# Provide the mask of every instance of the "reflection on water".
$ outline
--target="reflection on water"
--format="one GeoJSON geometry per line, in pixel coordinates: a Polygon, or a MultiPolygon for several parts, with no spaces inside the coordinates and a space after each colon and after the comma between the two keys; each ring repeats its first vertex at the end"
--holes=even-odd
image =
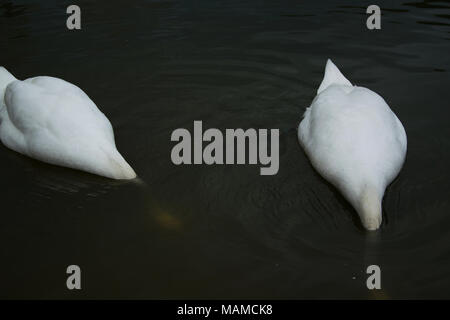
{"type": "Polygon", "coordinates": [[[365,28],[365,3],[355,6],[353,2],[336,1],[300,3],[285,0],[266,4],[258,1],[157,1],[116,2],[104,6],[82,0],[82,31],[65,30],[66,9],[70,1],[6,1],[0,5],[1,63],[20,79],[36,75],[58,76],[79,85],[89,94],[114,125],[118,147],[139,174],[139,182],[118,182],[67,169],[43,164],[0,147],[1,180],[0,269],[5,276],[2,282],[1,297],[56,298],[380,298],[448,298],[450,285],[449,161],[448,93],[449,73],[449,3],[441,1],[405,2],[390,1],[382,11],[382,31],[370,31],[365,28]],[[386,193],[383,204],[384,223],[380,231],[370,235],[363,230],[352,207],[313,170],[296,139],[296,127],[320,83],[325,62],[330,57],[356,85],[367,86],[382,95],[402,121],[408,134],[408,155],[405,167],[386,193]],[[173,129],[191,126],[194,120],[202,120],[205,128],[280,128],[280,172],[274,176],[260,176],[253,166],[174,166],[170,160],[170,135],[173,129]],[[82,267],[84,290],[74,293],[64,289],[66,266],[75,263],[82,267]],[[366,268],[375,263],[382,269],[382,291],[370,292],[366,289],[366,268]]]}

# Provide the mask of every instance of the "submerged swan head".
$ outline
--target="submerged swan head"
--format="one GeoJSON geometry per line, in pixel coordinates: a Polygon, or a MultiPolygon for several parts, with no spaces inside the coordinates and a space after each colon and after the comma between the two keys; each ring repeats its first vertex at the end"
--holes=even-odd
{"type": "Polygon", "coordinates": [[[381,96],[366,88],[352,85],[350,81],[344,76],[332,61],[328,59],[323,79],[317,91],[317,95],[310,106],[306,111],[298,129],[298,138],[313,166],[322,176],[337,188],[356,210],[365,229],[374,231],[380,227],[382,220],[382,201],[386,187],[390,184],[400,171],[406,156],[406,134],[401,123],[381,96]]]}

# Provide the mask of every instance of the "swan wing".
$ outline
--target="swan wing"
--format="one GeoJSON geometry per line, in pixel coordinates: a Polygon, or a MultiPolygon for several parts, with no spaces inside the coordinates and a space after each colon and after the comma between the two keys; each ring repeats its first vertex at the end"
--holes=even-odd
{"type": "Polygon", "coordinates": [[[46,77],[38,77],[20,81],[15,81],[9,84],[5,92],[5,104],[9,120],[10,132],[21,132],[22,143],[15,150],[40,160],[52,163],[59,163],[65,159],[74,158],[79,158],[79,153],[93,152],[96,146],[115,146],[113,130],[109,121],[104,115],[81,89],[61,79],[46,77]]]}
{"type": "Polygon", "coordinates": [[[31,135],[40,130],[44,130],[66,141],[82,136],[95,134],[96,137],[103,137],[108,141],[114,143],[114,137],[112,127],[109,121],[86,94],[80,89],[74,85],[60,79],[48,77],[38,77],[20,81],[15,81],[9,84],[5,93],[5,103],[9,118],[16,128],[25,135],[31,135]]]}

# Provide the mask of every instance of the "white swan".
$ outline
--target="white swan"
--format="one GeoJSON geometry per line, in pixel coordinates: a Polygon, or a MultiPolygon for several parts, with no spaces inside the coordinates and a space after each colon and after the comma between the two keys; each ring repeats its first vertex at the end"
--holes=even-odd
{"type": "Polygon", "coordinates": [[[61,79],[45,76],[32,78],[22,81],[18,80],[4,68],[0,66],[0,139],[5,146],[22,154],[48,163],[72,168],[115,179],[131,179],[136,177],[135,172],[116,149],[113,130],[109,121],[88,96],[78,87],[61,79]]]}
{"type": "Polygon", "coordinates": [[[338,189],[357,211],[364,227],[369,230],[377,230],[382,222],[382,211],[381,204],[385,189],[399,173],[404,162],[407,148],[407,140],[405,131],[401,123],[381,96],[366,88],[354,86],[346,79],[332,62],[328,60],[326,65],[324,78],[311,105],[306,111],[298,129],[298,138],[313,166],[321,175],[338,189]]]}

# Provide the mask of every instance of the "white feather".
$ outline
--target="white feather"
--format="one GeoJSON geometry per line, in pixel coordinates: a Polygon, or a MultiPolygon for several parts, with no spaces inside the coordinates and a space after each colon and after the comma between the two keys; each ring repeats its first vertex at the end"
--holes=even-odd
{"type": "Polygon", "coordinates": [[[103,176],[116,179],[131,179],[136,177],[135,173],[117,150],[115,145],[113,129],[109,121],[88,96],[78,87],[61,79],[50,77],[36,77],[21,81],[16,79],[5,69],[0,66],[0,139],[4,145],[11,149],[28,156],[48,163],[77,169],[103,176]]]}
{"type": "Polygon", "coordinates": [[[381,208],[381,202],[386,188],[398,174],[405,160],[407,145],[406,133],[401,123],[381,96],[366,88],[354,86],[346,79],[332,62],[328,59],[323,82],[319,88],[318,93],[311,105],[306,111],[298,129],[298,137],[301,144],[315,169],[327,180],[336,187],[358,212],[364,227],[370,230],[378,229],[382,221],[381,208]]]}

